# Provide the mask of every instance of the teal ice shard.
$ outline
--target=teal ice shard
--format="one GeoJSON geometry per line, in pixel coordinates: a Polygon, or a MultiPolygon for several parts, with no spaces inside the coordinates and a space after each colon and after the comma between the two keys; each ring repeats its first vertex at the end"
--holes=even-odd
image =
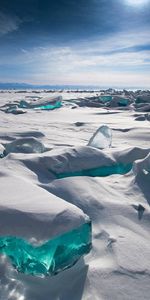
{"type": "Polygon", "coordinates": [[[129,100],[125,98],[120,98],[119,102],[118,100],[118,105],[120,106],[124,106],[122,107],[127,106],[128,106],[129,102],[129,100]]]}
{"type": "Polygon", "coordinates": [[[112,100],[112,96],[110,95],[101,95],[99,98],[100,101],[104,103],[110,102],[112,100]]]}
{"type": "Polygon", "coordinates": [[[59,96],[51,96],[35,99],[31,98],[30,100],[21,100],[19,104],[19,108],[33,109],[38,110],[52,110],[58,108],[60,108],[62,105],[62,96],[58,95],[59,96]]]}
{"type": "Polygon", "coordinates": [[[42,276],[54,275],[63,270],[72,266],[78,261],[80,257],[88,253],[91,248],[91,223],[89,217],[82,212],[79,208],[28,182],[20,178],[13,176],[8,176],[4,172],[4,176],[1,177],[1,195],[3,195],[0,200],[0,256],[5,254],[16,269],[20,272],[27,274],[42,276]]]}
{"type": "Polygon", "coordinates": [[[37,275],[54,275],[63,270],[70,267],[76,263],[81,256],[89,252],[91,248],[91,223],[92,222],[88,221],[79,227],[65,233],[57,236],[51,239],[39,246],[35,246],[23,239],[11,236],[0,237],[0,253],[7,255],[11,259],[12,263],[18,271],[28,274],[37,275]]]}
{"type": "Polygon", "coordinates": [[[110,128],[106,125],[103,125],[99,127],[96,131],[91,138],[88,143],[88,147],[89,146],[96,148],[101,149],[109,148],[111,146],[112,140],[112,132],[110,128]]]}

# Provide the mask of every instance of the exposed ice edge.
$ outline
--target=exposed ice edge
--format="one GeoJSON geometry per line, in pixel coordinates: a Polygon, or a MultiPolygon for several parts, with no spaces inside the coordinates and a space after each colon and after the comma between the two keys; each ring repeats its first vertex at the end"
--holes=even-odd
{"type": "Polygon", "coordinates": [[[65,269],[70,267],[76,263],[82,255],[88,254],[91,249],[91,222],[89,221],[79,227],[72,230],[56,237],[39,246],[34,246],[25,240],[23,239],[11,236],[7,237],[0,237],[0,254],[4,254],[8,256],[11,260],[14,267],[20,272],[27,274],[35,275],[39,276],[54,275],[65,269]]]}

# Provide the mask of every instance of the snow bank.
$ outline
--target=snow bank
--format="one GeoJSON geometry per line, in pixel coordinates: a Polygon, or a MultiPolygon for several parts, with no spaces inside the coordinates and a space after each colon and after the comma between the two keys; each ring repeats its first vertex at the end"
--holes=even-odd
{"type": "Polygon", "coordinates": [[[24,238],[27,240],[32,241],[32,239],[38,242],[45,241],[57,235],[73,229],[79,226],[85,222],[86,217],[81,210],[76,207],[66,203],[66,202],[34,185],[29,182],[18,177],[12,176],[7,176],[7,172],[3,171],[3,176],[1,176],[1,193],[3,197],[0,201],[0,236],[16,236],[24,238]],[[15,192],[13,191],[15,186],[15,192]]]}
{"type": "Polygon", "coordinates": [[[136,176],[143,172],[143,173],[147,174],[150,173],[150,151],[149,153],[144,159],[138,160],[134,163],[133,168],[133,172],[134,172],[136,176]]]}

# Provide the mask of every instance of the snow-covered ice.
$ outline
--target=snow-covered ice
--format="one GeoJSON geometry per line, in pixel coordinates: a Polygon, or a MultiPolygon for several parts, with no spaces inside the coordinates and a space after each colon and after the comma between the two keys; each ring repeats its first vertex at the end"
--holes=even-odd
{"type": "MultiPolygon", "coordinates": [[[[4,253],[0,254],[0,300],[116,300],[150,300],[149,288],[150,284],[150,242],[149,238],[150,218],[150,125],[147,112],[149,104],[149,95],[148,91],[129,92],[125,91],[120,95],[110,95],[113,99],[107,101],[107,105],[103,105],[98,99],[101,95],[85,93],[64,93],[61,108],[49,111],[29,109],[26,114],[19,114],[5,113],[6,107],[10,104],[20,103],[20,99],[30,99],[38,95],[30,92],[18,94],[12,91],[0,94],[1,107],[0,114],[1,125],[0,136],[0,193],[0,236],[15,236],[23,238],[34,245],[40,245],[52,238],[77,228],[92,220],[92,249],[90,253],[80,259],[76,264],[54,276],[42,277],[32,276],[17,271],[4,253]],[[112,145],[102,150],[87,145],[93,134],[104,124],[110,128],[112,135],[112,145]],[[118,106],[118,99],[130,99],[118,106]]],[[[41,91],[40,97],[45,99],[45,94],[41,91]]]]}

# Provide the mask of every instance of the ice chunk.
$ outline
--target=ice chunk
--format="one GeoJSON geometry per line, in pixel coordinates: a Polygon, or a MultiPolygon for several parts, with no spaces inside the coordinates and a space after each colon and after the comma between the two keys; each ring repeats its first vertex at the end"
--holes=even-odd
{"type": "Polygon", "coordinates": [[[62,105],[62,96],[53,96],[49,97],[45,97],[40,99],[34,100],[36,99],[26,100],[21,100],[19,106],[21,108],[33,109],[40,110],[52,110],[58,108],[60,108],[62,105]]]}
{"type": "Polygon", "coordinates": [[[90,140],[89,139],[88,146],[89,146],[100,149],[102,149],[110,147],[112,142],[112,132],[110,128],[106,125],[103,125],[98,128],[98,129],[94,134],[90,140]]]}
{"type": "Polygon", "coordinates": [[[150,104],[150,95],[148,94],[142,94],[144,95],[139,95],[136,100],[136,102],[135,100],[136,104],[138,104],[145,103],[150,104]]]}
{"type": "Polygon", "coordinates": [[[7,255],[11,260],[13,264],[17,269],[19,271],[27,274],[38,275],[52,275],[56,274],[61,271],[72,266],[82,255],[86,254],[90,251],[91,247],[91,223],[90,221],[86,223],[75,229],[57,237],[47,242],[40,246],[36,247],[24,240],[16,237],[0,237],[0,253],[7,255]]]}
{"type": "Polygon", "coordinates": [[[112,100],[109,104],[110,107],[119,107],[117,106],[121,107],[125,107],[130,105],[130,104],[134,101],[129,98],[125,98],[122,96],[117,95],[115,96],[114,97],[113,95],[112,100]]]}
{"type": "Polygon", "coordinates": [[[150,121],[150,115],[148,112],[147,114],[143,114],[139,115],[134,119],[137,121],[147,121],[145,120],[150,121]]]}
{"type": "Polygon", "coordinates": [[[13,106],[8,107],[5,111],[7,113],[11,113],[16,115],[21,114],[27,113],[26,112],[26,111],[20,108],[19,109],[17,105],[15,105],[13,106]]]}
{"type": "Polygon", "coordinates": [[[5,150],[5,155],[7,155],[9,153],[42,153],[48,150],[43,144],[43,143],[39,141],[36,138],[30,137],[26,138],[21,138],[7,144],[6,143],[5,150]]]}
{"type": "Polygon", "coordinates": [[[150,113],[149,113],[145,115],[146,120],[149,121],[150,121],[150,113]]]}
{"type": "Polygon", "coordinates": [[[112,96],[110,95],[103,95],[99,97],[99,99],[102,103],[106,103],[111,101],[112,100],[112,96]]]}
{"type": "Polygon", "coordinates": [[[72,266],[81,256],[89,252],[91,248],[91,225],[89,217],[83,213],[83,211],[77,207],[36,186],[28,181],[24,180],[18,176],[8,176],[6,171],[2,167],[1,184],[1,193],[3,196],[0,200],[0,254],[4,254],[8,256],[17,270],[28,274],[39,275],[52,275],[72,266]],[[9,189],[5,187],[9,185],[9,189]]]}
{"type": "Polygon", "coordinates": [[[119,100],[118,103],[119,106],[128,106],[129,104],[129,100],[124,98],[123,98],[119,100]]]}
{"type": "Polygon", "coordinates": [[[0,158],[3,158],[4,156],[4,151],[5,149],[3,145],[1,143],[0,145],[0,158]]]}
{"type": "Polygon", "coordinates": [[[2,106],[1,106],[0,110],[6,113],[11,113],[15,115],[22,114],[26,113],[26,111],[20,108],[18,108],[18,104],[10,103],[8,103],[6,104],[2,106]]]}
{"type": "Polygon", "coordinates": [[[58,108],[60,108],[62,105],[60,101],[55,102],[57,103],[42,105],[35,108],[37,110],[52,110],[58,108]]]}

